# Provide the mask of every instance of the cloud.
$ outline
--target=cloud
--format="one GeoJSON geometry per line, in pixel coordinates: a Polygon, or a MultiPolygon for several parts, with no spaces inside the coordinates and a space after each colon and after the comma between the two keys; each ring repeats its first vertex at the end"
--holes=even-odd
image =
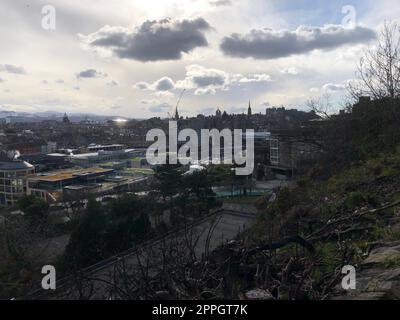
{"type": "Polygon", "coordinates": [[[0,64],[0,72],[5,72],[15,74],[26,74],[26,72],[24,68],[22,67],[9,64],[0,64]]]}
{"type": "Polygon", "coordinates": [[[105,73],[103,73],[98,71],[94,69],[89,69],[82,71],[77,74],[76,76],[78,79],[83,78],[103,78],[109,76],[105,73]]]}
{"type": "Polygon", "coordinates": [[[195,95],[215,94],[217,90],[227,91],[233,85],[244,83],[250,83],[271,81],[271,77],[266,74],[251,74],[247,75],[237,74],[230,74],[224,71],[212,68],[209,69],[199,65],[191,65],[186,67],[186,75],[185,80],[177,81],[176,86],[178,88],[191,89],[195,89],[195,95]]]}
{"type": "Polygon", "coordinates": [[[149,100],[146,99],[142,100],[141,99],[141,104],[150,105],[155,104],[159,104],[160,102],[159,100],[153,99],[149,100]]]}
{"type": "Polygon", "coordinates": [[[175,85],[172,79],[167,77],[164,77],[160,79],[153,84],[154,86],[154,90],[157,91],[168,91],[173,89],[175,85]]]}
{"type": "Polygon", "coordinates": [[[221,43],[220,48],[226,56],[235,57],[246,58],[250,57],[256,59],[273,59],[308,53],[315,50],[331,50],[341,46],[370,42],[376,38],[376,33],[371,29],[365,27],[359,26],[349,29],[339,25],[326,25],[323,27],[314,27],[300,26],[295,31],[266,29],[258,30],[251,30],[250,33],[244,35],[235,33],[228,37],[224,37],[221,43]]]}
{"type": "Polygon", "coordinates": [[[226,89],[229,83],[229,74],[221,70],[211,68],[209,69],[199,65],[191,65],[186,67],[186,75],[185,79],[177,82],[177,87],[184,89],[196,89],[195,94],[215,93],[215,89],[226,89]]]}
{"type": "Polygon", "coordinates": [[[323,86],[323,90],[325,91],[332,92],[344,91],[346,89],[346,85],[344,84],[338,84],[328,83],[323,86]]]}
{"type": "Polygon", "coordinates": [[[231,86],[248,83],[267,82],[271,81],[271,77],[269,75],[261,73],[244,75],[240,74],[230,74],[222,70],[211,68],[206,68],[200,65],[194,64],[186,67],[186,74],[184,79],[175,81],[168,77],[164,77],[152,83],[148,83],[143,81],[139,82],[134,85],[135,89],[154,91],[159,96],[167,96],[172,94],[171,91],[175,89],[179,89],[194,90],[195,95],[215,94],[219,90],[225,91],[229,90],[231,86]]]}
{"type": "Polygon", "coordinates": [[[142,90],[149,90],[149,89],[151,85],[149,83],[142,81],[137,83],[133,86],[137,89],[142,90]]]}
{"type": "Polygon", "coordinates": [[[162,113],[160,112],[167,113],[170,109],[171,111],[172,107],[169,103],[163,102],[158,101],[160,100],[154,99],[148,99],[150,100],[145,99],[143,100],[141,100],[141,104],[148,106],[148,110],[153,113],[162,113]]]}
{"type": "Polygon", "coordinates": [[[147,20],[139,27],[132,29],[115,26],[105,26],[99,30],[86,36],[79,35],[83,42],[94,48],[103,48],[111,50],[117,57],[136,60],[144,62],[166,60],[177,60],[181,59],[183,53],[188,53],[198,47],[204,47],[208,45],[204,32],[212,28],[203,18],[198,18],[193,20],[173,20],[169,19],[157,20],[147,20]]]}
{"type": "Polygon", "coordinates": [[[230,81],[233,83],[251,83],[264,82],[268,82],[272,80],[270,75],[266,74],[250,74],[246,76],[240,75],[242,74],[238,74],[231,77],[234,78],[230,81]]]}
{"type": "Polygon", "coordinates": [[[172,108],[170,104],[164,102],[162,103],[158,102],[158,103],[151,104],[149,107],[149,111],[153,113],[167,112],[172,108]]]}
{"type": "Polygon", "coordinates": [[[120,85],[116,82],[117,81],[112,80],[112,81],[106,83],[106,85],[112,87],[120,85]]]}
{"type": "Polygon", "coordinates": [[[165,99],[174,97],[174,93],[173,93],[169,91],[157,91],[159,92],[155,92],[155,95],[160,98],[165,99]]]}
{"type": "Polygon", "coordinates": [[[9,111],[22,112],[37,112],[37,110],[34,106],[30,105],[18,104],[3,104],[2,106],[1,104],[1,109],[9,111]]]}
{"type": "Polygon", "coordinates": [[[312,93],[339,93],[345,91],[348,87],[348,85],[354,80],[347,80],[340,83],[327,83],[323,85],[320,87],[313,87],[308,90],[312,93]]]}
{"type": "Polygon", "coordinates": [[[171,90],[175,88],[175,84],[174,82],[171,78],[167,77],[162,77],[162,78],[152,83],[151,84],[143,81],[139,82],[134,85],[134,87],[140,90],[148,90],[160,92],[163,92],[171,90]]]}
{"type": "Polygon", "coordinates": [[[213,6],[227,6],[232,5],[232,4],[231,0],[209,0],[209,4],[213,6]]]}
{"type": "Polygon", "coordinates": [[[298,69],[294,67],[290,67],[283,69],[281,72],[281,73],[291,75],[298,75],[299,73],[298,69]]]}

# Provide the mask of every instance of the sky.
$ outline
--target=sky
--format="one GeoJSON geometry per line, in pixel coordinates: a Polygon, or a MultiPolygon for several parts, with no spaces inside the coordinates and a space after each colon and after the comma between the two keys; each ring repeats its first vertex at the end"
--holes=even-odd
{"type": "Polygon", "coordinates": [[[397,20],[400,15],[400,7],[397,0],[297,0],[84,0],[1,0],[0,5],[0,110],[35,112],[52,111],[124,116],[134,118],[166,117],[173,112],[181,93],[185,90],[179,106],[180,116],[214,113],[217,108],[232,113],[245,112],[250,99],[253,112],[265,112],[266,107],[281,106],[306,110],[306,101],[313,97],[329,94],[338,109],[344,101],[346,84],[354,78],[356,65],[365,49],[375,44],[379,30],[385,20],[397,20]]]}

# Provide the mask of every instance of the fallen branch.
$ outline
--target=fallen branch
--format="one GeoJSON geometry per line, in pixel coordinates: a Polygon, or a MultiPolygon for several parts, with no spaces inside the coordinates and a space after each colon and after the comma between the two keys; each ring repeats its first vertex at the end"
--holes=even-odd
{"type": "Polygon", "coordinates": [[[340,223],[346,222],[350,220],[358,219],[368,214],[374,213],[378,213],[385,210],[395,207],[400,205],[400,201],[397,201],[397,202],[380,207],[381,208],[365,210],[356,214],[354,214],[334,220],[330,220],[322,227],[318,230],[314,232],[306,238],[308,241],[312,241],[312,239],[314,239],[318,238],[317,235],[324,231],[328,228],[332,226],[336,225],[340,223]]]}
{"type": "Polygon", "coordinates": [[[274,243],[271,243],[258,246],[252,249],[246,253],[247,256],[251,256],[256,254],[262,251],[269,250],[274,250],[285,247],[287,245],[295,243],[300,245],[304,247],[311,252],[315,251],[313,244],[309,241],[297,235],[298,236],[293,236],[274,243]]]}

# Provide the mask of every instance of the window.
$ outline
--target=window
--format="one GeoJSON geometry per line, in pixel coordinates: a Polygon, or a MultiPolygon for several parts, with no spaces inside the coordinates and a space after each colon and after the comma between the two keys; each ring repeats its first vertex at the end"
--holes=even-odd
{"type": "Polygon", "coordinates": [[[270,142],[270,161],[271,165],[275,165],[275,166],[279,165],[280,160],[279,155],[279,140],[277,139],[271,139],[270,142]]]}

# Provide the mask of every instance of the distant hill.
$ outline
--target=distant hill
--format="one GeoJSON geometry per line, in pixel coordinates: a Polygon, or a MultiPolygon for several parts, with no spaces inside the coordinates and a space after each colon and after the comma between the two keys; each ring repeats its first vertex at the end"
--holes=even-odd
{"type": "MultiPolygon", "coordinates": [[[[0,107],[0,119],[11,118],[18,118],[19,122],[38,122],[42,121],[51,120],[61,121],[64,115],[64,112],[52,111],[48,111],[33,113],[25,112],[21,112],[6,110],[2,110],[0,107]]],[[[67,113],[67,114],[71,122],[79,122],[85,120],[101,122],[105,122],[109,120],[119,119],[120,118],[130,120],[130,119],[126,117],[117,116],[106,116],[87,113],[67,113]]]]}

